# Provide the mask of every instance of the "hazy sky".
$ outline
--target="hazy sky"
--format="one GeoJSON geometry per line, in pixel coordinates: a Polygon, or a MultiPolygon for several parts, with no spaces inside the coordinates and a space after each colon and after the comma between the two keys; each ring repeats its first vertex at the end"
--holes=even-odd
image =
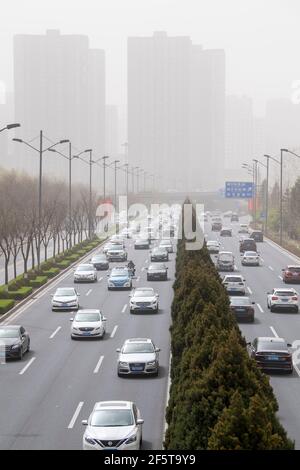
{"type": "Polygon", "coordinates": [[[6,1],[0,0],[0,79],[7,83],[7,88],[12,89],[12,38],[15,33],[44,33],[46,29],[60,29],[62,33],[76,33],[89,35],[91,47],[105,49],[107,61],[107,79],[108,103],[124,105],[126,101],[126,37],[133,35],[151,35],[154,30],[165,30],[170,35],[189,35],[194,43],[201,44],[206,48],[224,48],[226,52],[227,76],[227,93],[248,94],[254,98],[255,108],[260,115],[263,111],[266,99],[280,96],[291,97],[291,87],[294,80],[300,79],[300,30],[299,26],[300,10],[300,0],[108,0],[12,0],[6,1]]]}

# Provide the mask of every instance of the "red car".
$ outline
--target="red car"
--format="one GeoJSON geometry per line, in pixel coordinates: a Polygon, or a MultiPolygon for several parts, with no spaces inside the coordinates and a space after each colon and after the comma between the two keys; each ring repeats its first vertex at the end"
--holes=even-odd
{"type": "Polygon", "coordinates": [[[288,268],[283,269],[283,282],[286,283],[300,283],[300,266],[292,265],[288,266],[286,267],[288,268]]]}

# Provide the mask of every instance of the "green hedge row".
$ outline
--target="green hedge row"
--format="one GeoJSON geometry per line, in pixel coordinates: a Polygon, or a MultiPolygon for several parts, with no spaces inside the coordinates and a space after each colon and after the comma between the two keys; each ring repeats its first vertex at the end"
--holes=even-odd
{"type": "Polygon", "coordinates": [[[178,248],[172,310],[171,342],[172,352],[171,381],[170,398],[166,415],[168,426],[165,441],[166,450],[241,450],[294,449],[294,444],[288,438],[276,415],[278,405],[267,376],[260,371],[248,354],[245,341],[242,337],[236,321],[229,308],[229,299],[205,246],[199,251],[187,251],[184,239],[178,241],[178,248]]]}
{"type": "Polygon", "coordinates": [[[67,251],[63,254],[59,255],[54,259],[54,257],[42,263],[39,271],[37,270],[30,270],[25,277],[24,274],[20,275],[15,279],[9,282],[7,286],[0,286],[0,314],[6,313],[9,310],[14,306],[15,301],[19,301],[24,299],[30,295],[34,289],[38,288],[46,284],[48,280],[56,276],[60,271],[65,269],[95,248],[103,241],[95,237],[95,240],[86,240],[67,251]]]}

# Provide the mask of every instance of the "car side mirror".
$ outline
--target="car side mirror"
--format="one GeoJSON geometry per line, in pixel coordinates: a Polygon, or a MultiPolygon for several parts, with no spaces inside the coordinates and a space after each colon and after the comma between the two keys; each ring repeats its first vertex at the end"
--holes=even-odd
{"type": "Polygon", "coordinates": [[[88,426],[88,421],[87,420],[83,420],[82,423],[83,426],[88,426]]]}
{"type": "Polygon", "coordinates": [[[252,305],[255,305],[255,302],[252,302],[252,305]]]}
{"type": "Polygon", "coordinates": [[[285,269],[280,270],[283,272],[285,272],[285,269]]]}
{"type": "Polygon", "coordinates": [[[121,353],[121,349],[119,348],[117,348],[116,351],[117,353],[121,353]]]}
{"type": "Polygon", "coordinates": [[[292,346],[292,344],[288,343],[287,342],[287,345],[290,349],[292,346]]]}
{"type": "Polygon", "coordinates": [[[160,348],[156,348],[155,351],[156,352],[160,352],[162,350],[160,348]]]}
{"type": "Polygon", "coordinates": [[[51,297],[54,297],[54,294],[51,294],[51,297]]]}
{"type": "Polygon", "coordinates": [[[107,321],[107,318],[106,317],[102,317],[102,321],[105,322],[107,321]]]}
{"type": "Polygon", "coordinates": [[[137,425],[142,425],[144,422],[144,420],[142,419],[138,419],[137,421],[137,425]]]}
{"type": "Polygon", "coordinates": [[[79,293],[77,293],[77,296],[80,297],[82,295],[79,293]]]}
{"type": "Polygon", "coordinates": [[[252,343],[251,342],[247,342],[246,345],[248,346],[252,346],[252,343]]]}
{"type": "Polygon", "coordinates": [[[70,322],[73,322],[74,320],[74,318],[70,318],[70,322]]]}

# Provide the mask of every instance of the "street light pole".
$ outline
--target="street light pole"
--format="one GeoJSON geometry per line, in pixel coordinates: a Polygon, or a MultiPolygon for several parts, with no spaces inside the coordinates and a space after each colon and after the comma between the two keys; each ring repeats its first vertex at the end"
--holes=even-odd
{"type": "Polygon", "coordinates": [[[103,172],[104,177],[103,184],[103,189],[104,203],[106,199],[106,160],[110,157],[108,156],[104,156],[102,157],[103,161],[103,166],[104,174],[103,172]]]}
{"type": "Polygon", "coordinates": [[[4,127],[0,129],[0,133],[1,132],[5,130],[9,130],[20,127],[22,126],[18,123],[13,123],[15,124],[9,124],[4,127]]]}
{"type": "Polygon", "coordinates": [[[266,233],[267,235],[268,227],[268,223],[269,205],[269,164],[270,159],[280,165],[282,163],[274,157],[273,157],[267,154],[265,154],[264,157],[267,158],[267,179],[266,198],[266,233]]]}

